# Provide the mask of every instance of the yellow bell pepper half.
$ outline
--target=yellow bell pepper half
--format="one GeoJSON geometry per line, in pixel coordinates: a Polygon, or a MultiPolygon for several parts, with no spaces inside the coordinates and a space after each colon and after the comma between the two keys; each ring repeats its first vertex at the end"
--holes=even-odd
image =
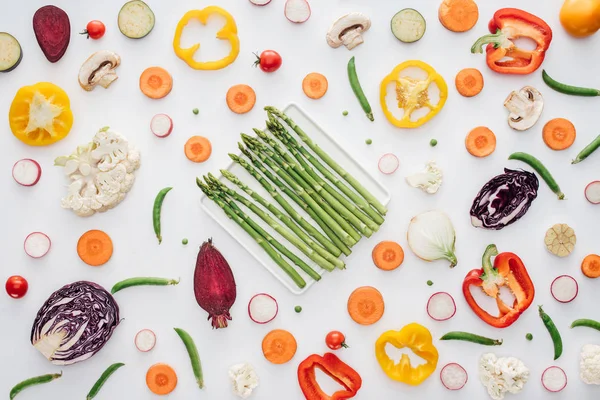
{"type": "Polygon", "coordinates": [[[173,42],[174,51],[178,57],[186,62],[192,68],[198,70],[218,70],[226,67],[235,61],[240,51],[240,46],[236,23],[231,14],[222,8],[217,6],[210,6],[200,10],[190,10],[182,17],[177,26],[173,42]],[[229,41],[231,45],[231,52],[224,58],[213,61],[201,62],[194,60],[194,55],[200,48],[200,43],[196,43],[191,47],[185,49],[181,47],[181,37],[184,29],[191,19],[198,19],[205,26],[210,15],[222,15],[226,20],[225,25],[216,33],[216,38],[229,41]]]}
{"type": "Polygon", "coordinates": [[[68,96],[64,90],[54,84],[46,82],[41,82],[30,86],[24,86],[18,90],[12,102],[9,112],[9,124],[14,135],[24,143],[33,146],[45,146],[56,142],[66,137],[70,131],[73,123],[73,117],[68,96]]]}
{"type": "Polygon", "coordinates": [[[437,350],[434,346],[432,336],[428,329],[421,325],[416,323],[412,323],[405,326],[399,331],[390,330],[383,333],[378,339],[375,345],[375,351],[376,357],[382,369],[388,377],[394,380],[415,386],[419,385],[429,377],[436,369],[439,356],[437,350]],[[388,342],[399,349],[405,348],[409,348],[418,356],[424,359],[427,363],[412,368],[409,357],[404,353],[397,365],[388,355],[385,347],[388,342]]]}
{"type": "Polygon", "coordinates": [[[416,128],[424,124],[433,118],[443,107],[446,101],[448,94],[448,88],[446,83],[442,76],[437,73],[431,66],[424,62],[417,60],[410,60],[402,63],[395,67],[392,72],[383,79],[380,88],[380,103],[385,116],[391,123],[397,127],[404,128],[416,128]],[[386,101],[388,86],[391,83],[395,83],[396,98],[398,108],[403,110],[404,113],[402,119],[397,119],[389,109],[386,101]],[[401,73],[408,68],[418,68],[426,72],[428,76],[425,80],[420,80],[405,76],[401,76],[401,73]],[[436,84],[439,90],[439,101],[436,105],[431,104],[429,96],[429,88],[432,83],[436,84]],[[411,121],[411,117],[414,111],[424,107],[429,108],[429,112],[415,121],[411,121]]]}

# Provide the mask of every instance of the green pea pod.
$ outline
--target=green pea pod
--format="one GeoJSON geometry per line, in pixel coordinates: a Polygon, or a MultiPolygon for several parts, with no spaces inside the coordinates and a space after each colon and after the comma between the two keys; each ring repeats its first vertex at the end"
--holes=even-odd
{"type": "Polygon", "coordinates": [[[543,311],[542,306],[538,306],[539,310],[539,315],[543,322],[550,335],[553,342],[554,348],[554,360],[558,359],[561,355],[563,350],[562,339],[560,334],[554,323],[548,314],[543,311]]]}
{"type": "Polygon", "coordinates": [[[86,397],[86,400],[92,400],[99,392],[103,386],[113,373],[120,368],[126,364],[123,363],[114,363],[106,369],[100,377],[96,382],[86,397]]]}
{"type": "Polygon", "coordinates": [[[162,205],[166,195],[173,187],[167,187],[158,192],[156,197],[153,208],[153,221],[154,231],[158,240],[159,244],[162,242],[161,229],[161,219],[162,205]]]}
{"type": "Polygon", "coordinates": [[[62,372],[59,374],[49,374],[30,378],[19,383],[12,388],[9,395],[10,400],[14,399],[20,392],[32,386],[47,383],[59,378],[62,376],[62,372]]]}
{"type": "Polygon", "coordinates": [[[368,100],[365,95],[360,84],[357,74],[355,64],[355,57],[352,57],[349,61],[347,66],[348,76],[351,87],[366,115],[369,120],[374,121],[371,107],[368,100]]]}
{"type": "Polygon", "coordinates": [[[204,382],[202,368],[198,351],[196,346],[192,338],[185,330],[178,328],[173,328],[182,340],[185,346],[188,353],[194,374],[196,378],[197,383],[200,389],[204,389],[204,382]]]}
{"type": "Polygon", "coordinates": [[[543,69],[542,73],[542,77],[544,81],[548,86],[554,90],[564,94],[576,96],[580,96],[591,97],[600,96],[600,90],[589,88],[573,86],[558,82],[552,78],[543,69]]]}

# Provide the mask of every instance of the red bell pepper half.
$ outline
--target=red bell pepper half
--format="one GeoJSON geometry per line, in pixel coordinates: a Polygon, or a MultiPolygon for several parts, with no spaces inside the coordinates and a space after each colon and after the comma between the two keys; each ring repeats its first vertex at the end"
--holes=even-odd
{"type": "Polygon", "coordinates": [[[505,8],[497,11],[494,15],[488,26],[491,33],[478,39],[471,49],[471,53],[483,53],[483,45],[487,44],[486,51],[486,59],[488,67],[497,73],[512,74],[529,74],[537,70],[543,61],[552,39],[552,30],[544,20],[521,9],[505,8]],[[536,48],[532,50],[521,49],[514,44],[513,40],[519,38],[530,38],[536,43],[536,48]]]}
{"type": "Polygon", "coordinates": [[[532,303],[535,293],[534,285],[521,259],[515,253],[505,252],[499,254],[495,244],[490,244],[486,249],[482,259],[482,268],[473,270],[468,273],[463,282],[463,293],[468,304],[478,317],[488,324],[498,328],[506,328],[516,321],[519,317],[532,303]],[[499,310],[499,316],[493,316],[479,306],[471,293],[471,286],[481,287],[485,294],[495,299],[499,310]],[[515,297],[514,303],[510,307],[503,302],[499,295],[500,286],[507,286],[515,297]],[[491,256],[496,256],[492,265],[491,256]]]}
{"type": "Polygon", "coordinates": [[[302,392],[307,400],[335,400],[350,399],[356,395],[362,384],[362,380],[359,374],[352,368],[340,360],[337,356],[332,353],[325,353],[324,356],[313,354],[300,363],[298,367],[298,379],[302,392]],[[344,390],[339,390],[330,396],[322,391],[316,379],[315,368],[319,368],[326,374],[344,387],[344,390]]]}

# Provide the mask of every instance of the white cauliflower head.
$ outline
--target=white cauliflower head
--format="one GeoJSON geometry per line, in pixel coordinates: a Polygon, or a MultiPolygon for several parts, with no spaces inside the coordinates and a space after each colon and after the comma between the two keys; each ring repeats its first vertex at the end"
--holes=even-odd
{"type": "Polygon", "coordinates": [[[414,174],[406,177],[406,181],[410,186],[421,189],[427,193],[431,194],[435,194],[441,186],[443,179],[443,175],[441,170],[434,161],[427,162],[423,171],[414,174]]]}
{"type": "Polygon", "coordinates": [[[259,379],[252,365],[247,363],[233,365],[229,370],[229,376],[233,386],[233,393],[240,397],[245,399],[249,397],[254,389],[259,385],[259,379]]]}
{"type": "Polygon", "coordinates": [[[502,400],[507,392],[515,394],[519,393],[523,388],[529,377],[529,371],[522,361],[514,357],[498,357],[492,353],[486,353],[481,358],[479,364],[479,369],[480,379],[482,383],[487,389],[488,393],[493,400],[502,400]]]}
{"type": "Polygon", "coordinates": [[[587,384],[591,384],[600,385],[600,345],[587,344],[582,347],[580,358],[580,377],[583,382],[587,384]]]}
{"type": "Polygon", "coordinates": [[[68,156],[58,157],[55,161],[55,165],[65,167],[65,173],[72,182],[68,187],[68,195],[61,200],[61,207],[72,210],[79,216],[90,216],[97,212],[103,212],[114,207],[120,203],[131,189],[135,179],[134,171],[140,167],[140,154],[123,136],[108,127],[104,127],[97,132],[91,143],[78,147],[75,152],[68,156]]]}

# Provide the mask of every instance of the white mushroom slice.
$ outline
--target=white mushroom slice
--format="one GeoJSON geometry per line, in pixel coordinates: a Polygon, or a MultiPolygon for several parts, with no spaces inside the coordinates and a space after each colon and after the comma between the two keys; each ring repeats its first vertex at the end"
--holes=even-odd
{"type": "Polygon", "coordinates": [[[85,61],[80,69],[79,76],[79,83],[82,88],[87,91],[91,91],[98,85],[108,88],[112,82],[116,80],[118,77],[115,70],[120,64],[120,56],[113,52],[105,50],[101,50],[93,54],[85,61]]]}
{"type": "Polygon", "coordinates": [[[333,23],[328,32],[326,37],[329,45],[334,48],[345,45],[348,50],[351,50],[355,47],[363,43],[363,39],[362,34],[370,28],[371,22],[368,17],[361,13],[353,12],[341,17],[333,23]]]}
{"type": "Polygon", "coordinates": [[[541,115],[543,108],[543,98],[540,92],[536,89],[530,86],[526,86],[518,91],[513,91],[507,98],[504,103],[504,106],[509,110],[508,123],[510,127],[516,130],[521,131],[529,129],[537,122],[541,115]]]}

